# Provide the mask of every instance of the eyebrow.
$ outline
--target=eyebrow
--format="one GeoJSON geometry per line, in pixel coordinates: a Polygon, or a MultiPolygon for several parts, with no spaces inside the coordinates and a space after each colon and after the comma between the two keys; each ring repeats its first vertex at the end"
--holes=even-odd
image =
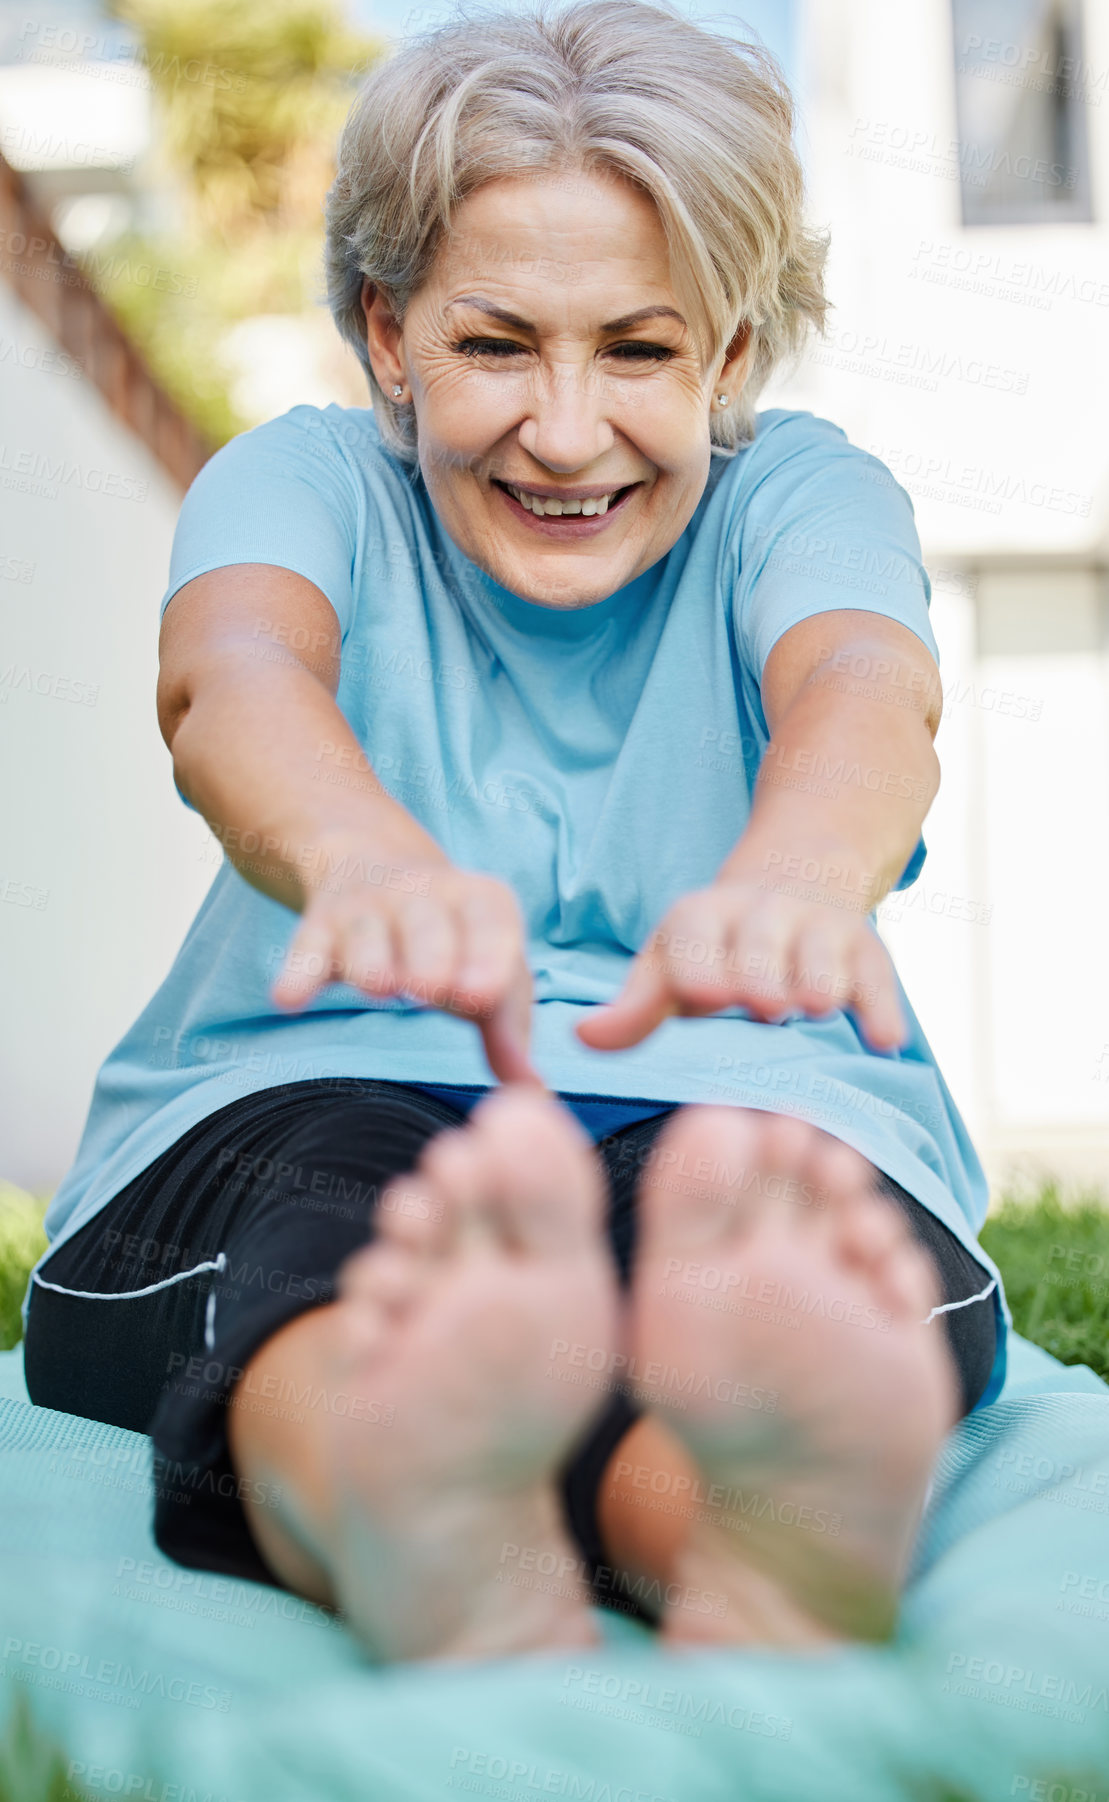
{"type": "MultiPolygon", "coordinates": [[[[660,317],[672,318],[686,328],[687,322],[675,308],[661,305],[648,305],[603,325],[599,329],[602,334],[613,334],[625,331],[651,318],[660,317]]],[[[459,297],[447,303],[447,306],[468,305],[514,329],[532,333],[536,329],[532,323],[484,298],[472,295],[459,297]]]]}

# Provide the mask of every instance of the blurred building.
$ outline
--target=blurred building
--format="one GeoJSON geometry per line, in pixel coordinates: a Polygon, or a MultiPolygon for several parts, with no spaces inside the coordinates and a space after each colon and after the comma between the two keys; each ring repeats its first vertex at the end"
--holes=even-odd
{"type": "Polygon", "coordinates": [[[203,823],[180,805],[154,711],[159,606],[180,499],[208,452],[151,377],[57,236],[25,178],[0,159],[0,754],[5,772],[0,879],[0,937],[5,1026],[0,1034],[0,1174],[29,1188],[50,1191],[73,1158],[98,1064],[160,981],[214,873],[203,823]]]}
{"type": "MultiPolygon", "coordinates": [[[[882,932],[993,1179],[1041,1168],[1109,1183],[1109,950],[1101,923],[1109,866],[1108,447],[1100,426],[1109,383],[1109,10],[1097,0],[782,0],[777,39],[797,88],[812,221],[831,228],[828,336],[762,403],[812,407],[882,458],[912,496],[929,569],[944,681],[943,788],[925,830],[930,854],[920,882],[881,908],[882,932]]],[[[201,452],[81,277],[75,254],[110,257],[119,233],[172,222],[178,197],[158,156],[148,83],[137,48],[87,0],[59,0],[49,11],[0,0],[0,149],[17,173],[4,176],[0,247],[0,620],[0,730],[11,769],[1,877],[7,1030],[0,1040],[0,1175],[49,1190],[71,1161],[97,1066],[161,981],[214,871],[214,840],[177,798],[154,714],[157,612],[181,490],[201,452]]],[[[325,313],[312,321],[262,315],[235,328],[226,349],[243,412],[265,418],[300,400],[363,402],[327,364],[325,313]]],[[[858,583],[834,543],[823,553],[829,582],[858,583]]],[[[699,10],[716,27],[743,14],[740,6],[699,10]]],[[[134,280],[172,282],[174,270],[137,269],[134,280]]],[[[774,0],[761,0],[752,22],[766,30],[774,0]]]]}
{"type": "Polygon", "coordinates": [[[930,573],[946,700],[938,745],[945,781],[925,831],[930,855],[919,883],[886,903],[879,915],[905,984],[994,1180],[1016,1169],[1048,1168],[1105,1182],[1109,1176],[1109,935],[1105,930],[1109,853],[1109,440],[1103,427],[1109,381],[1109,11],[1100,0],[925,0],[900,8],[880,0],[798,0],[802,137],[813,221],[831,228],[829,287],[835,305],[825,342],[764,403],[810,406],[882,458],[911,495],[930,573]]]}

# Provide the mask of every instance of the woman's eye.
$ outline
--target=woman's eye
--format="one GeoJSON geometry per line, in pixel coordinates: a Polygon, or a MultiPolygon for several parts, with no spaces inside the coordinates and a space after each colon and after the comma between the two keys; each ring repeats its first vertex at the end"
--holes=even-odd
{"type": "Polygon", "coordinates": [[[629,352],[632,358],[637,357],[642,357],[657,361],[669,360],[675,353],[667,347],[646,343],[633,342],[614,347],[613,354],[618,354],[622,351],[629,352]]]}
{"type": "Polygon", "coordinates": [[[524,348],[509,340],[473,339],[464,340],[455,345],[455,349],[465,355],[472,356],[489,353],[497,355],[506,353],[511,354],[524,348]]]}
{"type": "MultiPolygon", "coordinates": [[[[488,354],[500,357],[524,352],[527,347],[521,346],[510,340],[470,338],[459,342],[454,348],[462,354],[470,357],[488,354]]],[[[653,344],[637,342],[630,342],[613,347],[610,353],[622,360],[646,359],[653,361],[669,360],[675,354],[670,348],[653,344]]]]}

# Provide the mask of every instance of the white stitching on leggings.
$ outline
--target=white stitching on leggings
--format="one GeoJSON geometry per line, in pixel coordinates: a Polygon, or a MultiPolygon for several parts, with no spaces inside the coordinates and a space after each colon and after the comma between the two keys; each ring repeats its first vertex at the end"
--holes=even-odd
{"type": "Polygon", "coordinates": [[[206,1261],[191,1269],[177,1274],[161,1281],[133,1291],[114,1293],[101,1293],[72,1289],[48,1281],[39,1275],[37,1271],[33,1273],[33,1281],[42,1287],[59,1293],[85,1299],[109,1300],[132,1299],[151,1294],[171,1285],[210,1270],[217,1271],[224,1269],[227,1254],[221,1252],[216,1260],[206,1261]]]}
{"type": "Polygon", "coordinates": [[[921,1324],[927,1324],[936,1317],[949,1311],[956,1310],[986,1299],[992,1294],[997,1287],[997,1280],[995,1277],[982,1291],[965,1299],[945,1303],[932,1308],[931,1312],[921,1324]]]}

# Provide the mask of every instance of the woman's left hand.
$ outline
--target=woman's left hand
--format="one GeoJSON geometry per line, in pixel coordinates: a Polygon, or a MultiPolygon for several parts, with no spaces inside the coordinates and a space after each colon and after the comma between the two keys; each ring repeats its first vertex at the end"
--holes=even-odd
{"type": "Polygon", "coordinates": [[[702,1017],[739,1004],[759,1021],[774,1022],[793,1009],[818,1018],[840,1009],[851,1011],[871,1049],[888,1052],[903,1044],[908,1034],[890,958],[864,913],[768,889],[754,877],[718,882],[682,897],[669,911],[633,963],[625,986],[614,1002],[595,1009],[576,1029],[581,1041],[598,1050],[615,1050],[637,1045],[669,1016],[702,1017]]]}

